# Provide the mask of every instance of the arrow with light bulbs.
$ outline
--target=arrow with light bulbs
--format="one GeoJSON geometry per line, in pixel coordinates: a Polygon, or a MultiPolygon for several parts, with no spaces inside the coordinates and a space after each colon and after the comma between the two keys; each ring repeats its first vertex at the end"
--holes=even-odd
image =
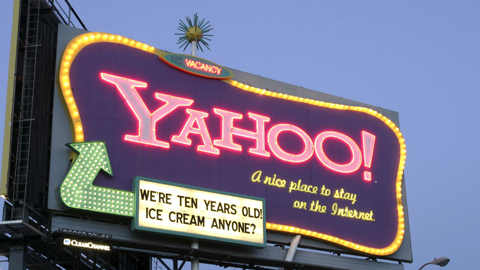
{"type": "Polygon", "coordinates": [[[104,141],[87,142],[69,143],[65,145],[78,154],[61,186],[61,196],[62,200],[68,207],[85,210],[133,217],[134,197],[134,193],[128,191],[94,186],[93,182],[101,170],[113,178],[113,174],[107,150],[104,141]]]}

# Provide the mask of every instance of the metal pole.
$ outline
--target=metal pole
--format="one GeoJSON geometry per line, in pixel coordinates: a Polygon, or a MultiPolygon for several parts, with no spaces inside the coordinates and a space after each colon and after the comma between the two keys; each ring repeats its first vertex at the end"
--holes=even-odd
{"type": "Polygon", "coordinates": [[[197,54],[197,43],[196,41],[192,41],[191,44],[191,54],[192,56],[196,56],[197,54]]]}
{"type": "MultiPolygon", "coordinates": [[[[295,235],[293,238],[287,253],[285,259],[285,261],[289,262],[293,261],[293,259],[295,255],[298,245],[301,239],[301,235],[295,235]]],[[[279,269],[283,269],[285,268],[281,268],[279,269]]]]}
{"type": "MultiPolygon", "coordinates": [[[[199,258],[197,257],[192,257],[191,260],[191,270],[199,270],[199,258]]],[[[191,244],[191,248],[194,249],[199,249],[199,244],[198,240],[192,240],[191,244]]],[[[193,45],[193,41],[192,44],[193,45]]],[[[191,47],[193,48],[193,46],[191,47]]]]}
{"type": "Polygon", "coordinates": [[[423,265],[419,268],[419,270],[423,269],[425,266],[431,264],[430,262],[428,263],[427,263],[423,265]]]}
{"type": "Polygon", "coordinates": [[[69,8],[68,21],[68,26],[71,26],[71,12],[72,8],[69,4],[69,8]]]}

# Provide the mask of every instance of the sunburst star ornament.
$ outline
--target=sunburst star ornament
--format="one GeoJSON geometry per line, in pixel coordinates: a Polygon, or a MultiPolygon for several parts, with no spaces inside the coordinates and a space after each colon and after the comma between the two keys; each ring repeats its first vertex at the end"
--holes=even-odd
{"type": "Polygon", "coordinates": [[[196,49],[200,49],[203,53],[202,45],[210,50],[209,45],[205,40],[211,41],[210,37],[214,35],[206,34],[214,29],[210,26],[210,21],[205,22],[205,19],[199,20],[196,12],[193,16],[193,22],[188,16],[186,19],[187,24],[180,20],[178,29],[182,33],[175,33],[175,35],[180,35],[177,44],[181,44],[179,48],[183,48],[184,52],[190,43],[192,47],[192,55],[196,56],[196,49]]]}

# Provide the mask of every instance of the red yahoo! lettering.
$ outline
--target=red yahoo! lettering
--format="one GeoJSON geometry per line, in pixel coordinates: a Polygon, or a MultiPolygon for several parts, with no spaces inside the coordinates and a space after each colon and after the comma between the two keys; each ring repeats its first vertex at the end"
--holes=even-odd
{"type": "Polygon", "coordinates": [[[302,129],[296,126],[287,124],[280,124],[271,128],[268,134],[268,142],[269,146],[272,151],[277,157],[281,159],[289,162],[300,163],[310,159],[314,152],[312,140],[310,138],[302,129]],[[283,131],[288,131],[292,132],[297,135],[303,140],[304,148],[303,152],[299,154],[293,154],[285,152],[279,145],[278,140],[278,135],[283,131]]]}
{"type": "Polygon", "coordinates": [[[138,120],[138,135],[126,135],[124,140],[145,144],[152,145],[164,148],[169,148],[169,143],[167,142],[157,140],[155,128],[157,122],[175,109],[180,106],[190,106],[194,101],[192,100],[158,93],[154,94],[156,98],[166,102],[166,104],[158,109],[153,113],[150,112],[141,98],[136,89],[137,88],[147,88],[147,83],[137,81],[109,74],[105,73],[101,73],[101,77],[102,79],[115,85],[123,97],[138,120]]]}
{"type": "Polygon", "coordinates": [[[190,109],[186,109],[186,112],[191,115],[186,122],[180,134],[172,137],[170,141],[180,143],[182,144],[191,145],[191,140],[187,136],[191,133],[200,135],[203,141],[203,145],[199,145],[197,148],[198,151],[203,152],[214,154],[219,154],[219,150],[213,146],[212,141],[205,122],[204,118],[208,117],[208,113],[194,110],[190,109]],[[193,127],[195,123],[198,128],[193,127]]]}
{"type": "Polygon", "coordinates": [[[359,169],[362,161],[362,156],[359,148],[357,144],[348,136],[344,134],[338,132],[330,131],[326,131],[321,133],[316,137],[315,142],[315,146],[316,154],[321,163],[327,167],[335,171],[342,173],[350,173],[354,172],[359,169]],[[323,145],[326,139],[333,138],[339,140],[344,143],[349,147],[352,154],[352,158],[350,162],[346,164],[339,164],[332,161],[327,157],[323,149],[323,145]]]}
{"type": "Polygon", "coordinates": [[[213,108],[214,112],[222,117],[222,136],[220,140],[214,140],[214,143],[216,146],[223,147],[238,151],[242,151],[242,147],[240,145],[233,142],[233,135],[241,136],[241,137],[253,139],[256,141],[256,148],[250,148],[249,151],[251,153],[257,155],[269,157],[270,153],[265,150],[265,123],[270,121],[269,117],[264,116],[252,113],[248,113],[249,118],[255,120],[256,124],[256,131],[250,131],[234,127],[233,123],[235,119],[242,119],[244,115],[237,113],[233,112],[216,108],[213,108]]]}
{"type": "MultiPolygon", "coordinates": [[[[362,130],[362,138],[363,154],[355,141],[347,135],[336,131],[324,131],[318,134],[313,143],[310,136],[299,127],[289,124],[278,124],[273,126],[266,133],[266,123],[271,121],[269,117],[249,112],[247,117],[255,122],[255,130],[251,131],[239,128],[234,125],[235,120],[243,119],[243,115],[235,112],[217,108],[213,108],[213,112],[221,118],[221,138],[212,141],[205,119],[210,115],[206,112],[185,108],[185,111],[189,116],[178,135],[171,136],[171,142],[187,145],[191,145],[192,141],[188,137],[193,134],[201,137],[203,144],[197,146],[197,151],[212,154],[219,155],[220,151],[217,147],[221,147],[237,151],[242,151],[242,146],[234,141],[233,135],[254,140],[256,144],[255,148],[249,148],[249,153],[270,158],[272,152],[279,159],[293,163],[301,163],[310,159],[315,151],[318,161],[329,169],[341,173],[354,173],[361,167],[363,157],[365,168],[371,168],[375,142],[375,135],[362,130]],[[351,159],[348,163],[340,164],[333,161],[327,156],[324,150],[324,144],[333,139],[338,140],[348,147],[351,153],[351,159]],[[299,153],[288,153],[279,144],[278,138],[282,132],[291,132],[299,136],[303,144],[303,150],[299,153]],[[267,143],[271,153],[265,149],[267,143]]],[[[179,107],[187,107],[193,104],[195,100],[159,93],[155,93],[156,98],[166,103],[151,114],[138,93],[136,88],[147,88],[147,83],[105,73],[101,73],[102,80],[114,84],[126,102],[138,121],[138,135],[126,135],[124,140],[137,143],[150,145],[163,148],[170,148],[169,142],[157,140],[155,127],[158,121],[164,118],[179,107]]],[[[367,181],[371,181],[371,172],[365,170],[363,178],[367,181]]]]}

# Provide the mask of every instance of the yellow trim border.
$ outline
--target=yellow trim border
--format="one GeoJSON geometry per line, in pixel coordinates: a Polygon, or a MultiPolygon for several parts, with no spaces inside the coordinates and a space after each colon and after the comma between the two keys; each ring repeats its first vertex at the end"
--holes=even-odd
{"type": "Polygon", "coordinates": [[[2,156],[1,181],[0,184],[0,196],[7,196],[7,187],[9,171],[9,167],[11,139],[11,127],[13,104],[13,97],[15,89],[15,72],[17,55],[19,22],[20,16],[20,1],[13,1],[13,12],[12,27],[10,51],[8,74],[7,92],[5,112],[4,132],[4,136],[2,156]]]}
{"type": "MultiPolygon", "coordinates": [[[[392,243],[388,246],[383,248],[376,248],[365,246],[332,236],[287,225],[270,223],[266,223],[267,230],[299,234],[329,242],[362,253],[378,256],[385,256],[390,255],[397,251],[401,245],[404,237],[405,229],[405,223],[402,199],[402,182],[406,156],[406,148],[405,141],[398,127],[389,119],[373,109],[357,106],[351,106],[320,101],[267,90],[253,87],[231,79],[223,80],[223,81],[242,90],[251,92],[276,98],[280,98],[296,102],[339,110],[344,110],[360,112],[368,114],[377,118],[386,124],[394,133],[397,137],[400,147],[400,153],[398,171],[396,179],[396,193],[398,217],[398,228],[396,236],[392,243]]],[[[167,53],[146,44],[117,35],[98,32],[92,32],[77,36],[70,41],[65,49],[60,65],[59,76],[61,91],[72,125],[74,131],[73,138],[73,142],[83,142],[84,138],[83,127],[78,109],[70,87],[70,67],[75,58],[82,49],[90,44],[102,42],[121,44],[151,53],[161,57],[167,53]]]]}

